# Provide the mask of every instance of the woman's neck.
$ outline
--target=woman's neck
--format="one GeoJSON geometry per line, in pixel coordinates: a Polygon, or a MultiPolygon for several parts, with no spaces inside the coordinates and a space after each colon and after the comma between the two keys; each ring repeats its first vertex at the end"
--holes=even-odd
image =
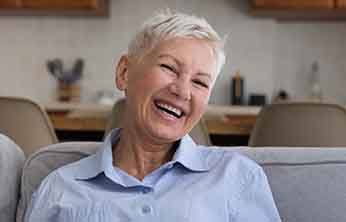
{"type": "Polygon", "coordinates": [[[140,180],[143,180],[143,178],[165,163],[171,160],[174,154],[175,150],[172,143],[166,144],[157,144],[149,140],[141,138],[134,133],[129,132],[124,129],[122,129],[120,133],[120,139],[118,143],[113,146],[113,165],[118,167],[126,172],[130,175],[135,177],[140,180]]]}

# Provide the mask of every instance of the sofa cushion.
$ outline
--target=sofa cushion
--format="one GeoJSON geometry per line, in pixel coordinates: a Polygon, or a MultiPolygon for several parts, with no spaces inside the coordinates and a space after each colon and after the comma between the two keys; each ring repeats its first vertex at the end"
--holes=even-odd
{"type": "Polygon", "coordinates": [[[7,136],[0,134],[0,186],[1,190],[0,195],[0,221],[7,222],[14,221],[16,213],[17,204],[18,200],[19,188],[21,173],[25,158],[23,151],[10,139],[7,136]]]}
{"type": "Polygon", "coordinates": [[[70,142],[66,143],[62,143],[50,145],[40,150],[28,157],[28,158],[24,165],[23,170],[21,184],[21,195],[17,211],[17,222],[23,221],[23,217],[25,213],[25,210],[30,202],[33,192],[37,189],[41,182],[49,173],[58,168],[69,163],[76,161],[91,154],[95,153],[101,143],[93,142],[70,142]]]}
{"type": "MultiPolygon", "coordinates": [[[[231,148],[222,148],[232,152],[240,152],[259,163],[264,169],[268,178],[273,194],[276,203],[283,221],[286,222],[320,222],[330,221],[337,222],[346,222],[346,216],[345,210],[346,202],[346,174],[344,173],[346,169],[346,148],[297,148],[281,147],[265,148],[233,147],[231,148]]],[[[18,222],[20,221],[29,202],[33,191],[37,188],[41,181],[49,172],[58,167],[79,159],[95,152],[99,147],[101,143],[87,143],[65,143],[52,145],[37,152],[28,159],[23,170],[21,193],[22,195],[18,211],[18,222]]]]}
{"type": "Polygon", "coordinates": [[[264,169],[268,178],[282,221],[287,222],[324,222],[328,221],[339,222],[346,222],[346,213],[345,209],[346,205],[346,148],[287,148],[282,147],[278,148],[267,148],[250,148],[240,149],[239,151],[245,154],[260,164],[264,169]]]}

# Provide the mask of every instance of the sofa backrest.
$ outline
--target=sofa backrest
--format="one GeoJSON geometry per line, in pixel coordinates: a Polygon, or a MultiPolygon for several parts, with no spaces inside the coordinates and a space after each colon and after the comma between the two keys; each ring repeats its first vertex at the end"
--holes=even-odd
{"type": "Polygon", "coordinates": [[[0,197],[0,221],[7,222],[14,221],[16,213],[18,198],[20,179],[21,174],[25,159],[24,153],[20,147],[14,143],[11,139],[4,135],[0,133],[0,190],[1,188],[0,197]]]}
{"type": "Polygon", "coordinates": [[[324,222],[328,221],[339,222],[346,222],[346,148],[301,148],[275,147],[269,148],[247,148],[238,150],[243,153],[261,165],[264,169],[268,178],[273,194],[276,203],[283,222],[324,222]]]}
{"type": "Polygon", "coordinates": [[[37,151],[37,152],[28,157],[24,165],[22,175],[21,181],[20,198],[17,210],[17,222],[22,222],[27,207],[30,202],[32,194],[39,186],[41,182],[49,173],[58,168],[62,166],[88,156],[95,153],[101,143],[95,142],[69,142],[67,143],[61,143],[50,145],[37,151]]]}
{"type": "MultiPolygon", "coordinates": [[[[274,198],[280,213],[281,217],[284,222],[322,222],[328,221],[339,222],[346,222],[346,172],[346,148],[290,148],[286,147],[274,148],[260,148],[238,147],[236,148],[222,148],[232,152],[240,152],[257,162],[264,168],[272,190],[274,198]]],[[[81,142],[77,143],[64,143],[52,145],[37,152],[28,159],[23,170],[21,190],[21,198],[17,213],[17,222],[21,221],[30,200],[32,193],[38,186],[43,178],[54,169],[66,164],[87,156],[93,153],[100,147],[100,143],[92,143],[81,142]]]]}

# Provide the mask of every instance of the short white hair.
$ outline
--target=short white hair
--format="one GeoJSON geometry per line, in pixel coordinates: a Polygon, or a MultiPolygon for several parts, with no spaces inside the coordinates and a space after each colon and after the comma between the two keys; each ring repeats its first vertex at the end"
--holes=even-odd
{"type": "Polygon", "coordinates": [[[137,33],[130,43],[128,49],[128,54],[131,56],[140,56],[148,52],[157,46],[158,43],[169,38],[180,37],[184,37],[205,40],[210,42],[216,58],[216,76],[219,74],[225,62],[224,41],[219,35],[205,19],[194,16],[181,13],[172,13],[169,9],[158,13],[144,23],[141,29],[137,33]]]}

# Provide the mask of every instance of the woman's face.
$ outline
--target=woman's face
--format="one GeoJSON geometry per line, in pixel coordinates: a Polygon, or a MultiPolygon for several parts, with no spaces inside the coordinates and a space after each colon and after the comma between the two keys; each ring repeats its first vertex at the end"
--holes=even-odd
{"type": "Polygon", "coordinates": [[[216,62],[212,47],[209,42],[202,40],[183,38],[175,38],[163,41],[155,48],[147,54],[144,55],[139,59],[123,56],[120,61],[117,68],[117,87],[121,90],[125,90],[127,104],[124,126],[147,138],[151,139],[158,143],[168,143],[176,141],[188,133],[199,120],[204,112],[216,77],[216,62]]]}

